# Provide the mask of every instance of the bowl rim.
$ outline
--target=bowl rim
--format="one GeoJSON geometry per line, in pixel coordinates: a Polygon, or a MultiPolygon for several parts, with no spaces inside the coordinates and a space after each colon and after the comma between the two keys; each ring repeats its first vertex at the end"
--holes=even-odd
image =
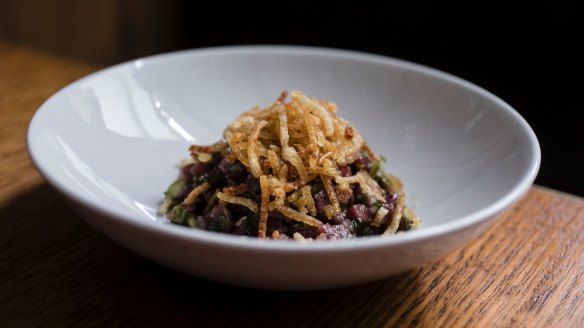
{"type": "Polygon", "coordinates": [[[83,77],[65,86],[51,96],[38,108],[30,122],[27,131],[27,150],[31,160],[44,179],[57,190],[71,200],[114,221],[132,226],[150,233],[175,237],[187,241],[213,244],[224,247],[273,252],[301,252],[342,251],[349,250],[394,247],[431,239],[460,231],[486,221],[519,200],[529,189],[533,183],[540,167],[541,153],[536,135],[525,119],[507,103],[492,93],[473,83],[443,71],[420,64],[392,57],[344,49],[289,45],[240,45],[190,49],[159,54],[135,59],[104,68],[83,77]],[[100,75],[131,65],[135,67],[181,57],[219,55],[239,55],[256,53],[279,55],[304,55],[328,57],[370,62],[377,64],[395,66],[450,82],[461,88],[468,89],[497,105],[521,126],[521,133],[525,134],[529,143],[528,151],[531,158],[529,165],[524,169],[518,183],[500,198],[475,212],[432,227],[426,227],[385,238],[377,236],[356,238],[349,240],[331,240],[309,243],[301,243],[284,241],[264,240],[253,237],[246,237],[187,228],[165,222],[146,220],[96,204],[87,196],[74,193],[72,189],[52,175],[50,169],[44,167],[43,160],[34,150],[34,131],[40,127],[40,114],[48,109],[52,102],[65,93],[88,80],[100,75]]]}

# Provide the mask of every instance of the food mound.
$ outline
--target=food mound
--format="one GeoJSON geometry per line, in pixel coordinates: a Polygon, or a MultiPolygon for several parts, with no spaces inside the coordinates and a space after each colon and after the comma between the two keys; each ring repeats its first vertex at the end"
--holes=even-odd
{"type": "Polygon", "coordinates": [[[421,222],[406,205],[401,181],[383,170],[384,159],[372,151],[354,127],[336,114],[337,108],[335,104],[309,97],[298,91],[292,91],[289,102],[285,102],[287,95],[284,91],[273,104],[265,109],[255,108],[242,114],[225,129],[223,140],[209,146],[191,145],[190,150],[192,159],[182,165],[179,178],[169,186],[159,212],[174,223],[200,229],[262,238],[307,240],[340,239],[376,235],[388,235],[413,229],[421,222]]]}

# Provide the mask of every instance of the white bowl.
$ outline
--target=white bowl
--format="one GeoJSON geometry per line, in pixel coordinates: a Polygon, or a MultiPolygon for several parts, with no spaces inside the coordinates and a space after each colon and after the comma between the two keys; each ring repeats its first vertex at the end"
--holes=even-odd
{"type": "Polygon", "coordinates": [[[492,94],[468,82],[433,69],[399,60],[355,52],[303,47],[247,46],[196,50],[159,55],[122,64],[94,73],[62,89],[43,104],[34,117],[28,130],[28,145],[31,158],[46,180],[65,196],[91,225],[122,245],[152,260],[199,277],[232,284],[271,289],[321,289],[364,283],[422,266],[467,243],[492,223],[498,214],[519,199],[531,186],[539,168],[540,152],[536,137],[526,122],[507,104],[492,94]],[[305,244],[260,240],[191,229],[170,224],[155,213],[168,185],[177,176],[179,159],[187,158],[190,143],[209,144],[221,138],[224,127],[240,113],[256,105],[268,105],[284,90],[300,89],[308,95],[338,103],[340,115],[353,122],[372,147],[388,159],[387,170],[403,178],[408,202],[423,221],[421,229],[394,236],[305,244]]]}

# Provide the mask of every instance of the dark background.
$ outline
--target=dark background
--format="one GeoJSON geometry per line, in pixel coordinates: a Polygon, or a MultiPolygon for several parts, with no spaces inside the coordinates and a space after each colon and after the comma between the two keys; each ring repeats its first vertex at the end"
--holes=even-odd
{"type": "Polygon", "coordinates": [[[537,184],[584,196],[584,178],[582,159],[584,154],[583,105],[584,85],[582,81],[584,30],[583,15],[576,1],[515,1],[500,5],[467,1],[442,1],[428,2],[412,1],[346,2],[320,3],[308,1],[285,2],[256,5],[247,2],[229,3],[225,2],[157,1],[148,2],[124,0],[85,1],[77,3],[72,0],[50,0],[40,4],[31,0],[0,0],[0,39],[101,63],[107,65],[151,54],[189,48],[243,44],[288,44],[321,46],[357,50],[400,58],[440,69],[468,80],[496,94],[521,113],[538,136],[542,152],[542,162],[537,184]]]}

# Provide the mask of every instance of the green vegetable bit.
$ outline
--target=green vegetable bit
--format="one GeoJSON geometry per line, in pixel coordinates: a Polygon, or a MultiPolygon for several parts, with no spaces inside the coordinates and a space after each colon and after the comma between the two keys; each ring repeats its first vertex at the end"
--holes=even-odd
{"type": "Polygon", "coordinates": [[[169,220],[174,223],[183,225],[184,224],[190,220],[194,220],[194,216],[186,209],[181,205],[178,205],[173,208],[168,216],[169,220]]]}
{"type": "Polygon", "coordinates": [[[405,231],[410,230],[419,226],[421,222],[421,221],[413,212],[410,208],[406,207],[405,206],[403,213],[399,226],[398,231],[405,231]]]}
{"type": "Polygon", "coordinates": [[[179,179],[175,181],[170,185],[165,193],[164,192],[165,196],[173,198],[178,198],[183,188],[185,183],[183,179],[179,179]]]}
{"type": "Polygon", "coordinates": [[[359,230],[361,226],[361,222],[358,220],[351,220],[349,229],[351,232],[356,234],[359,230]]]}
{"type": "Polygon", "coordinates": [[[384,157],[381,157],[381,160],[373,163],[371,168],[370,175],[373,179],[378,179],[383,185],[389,187],[393,192],[401,190],[403,186],[401,182],[397,177],[387,173],[384,169],[383,166],[386,161],[384,157]]]}
{"type": "Polygon", "coordinates": [[[185,182],[179,178],[171,184],[168,188],[166,192],[164,192],[165,198],[161,204],[158,210],[159,215],[166,215],[179,201],[179,197],[184,187],[185,182]]]}
{"type": "Polygon", "coordinates": [[[220,232],[227,232],[232,229],[233,224],[231,220],[225,216],[221,215],[223,216],[220,216],[211,224],[210,229],[211,231],[220,232]]]}
{"type": "Polygon", "coordinates": [[[186,222],[188,226],[192,228],[196,228],[198,227],[196,218],[194,216],[190,215],[187,218],[186,222]]]}

